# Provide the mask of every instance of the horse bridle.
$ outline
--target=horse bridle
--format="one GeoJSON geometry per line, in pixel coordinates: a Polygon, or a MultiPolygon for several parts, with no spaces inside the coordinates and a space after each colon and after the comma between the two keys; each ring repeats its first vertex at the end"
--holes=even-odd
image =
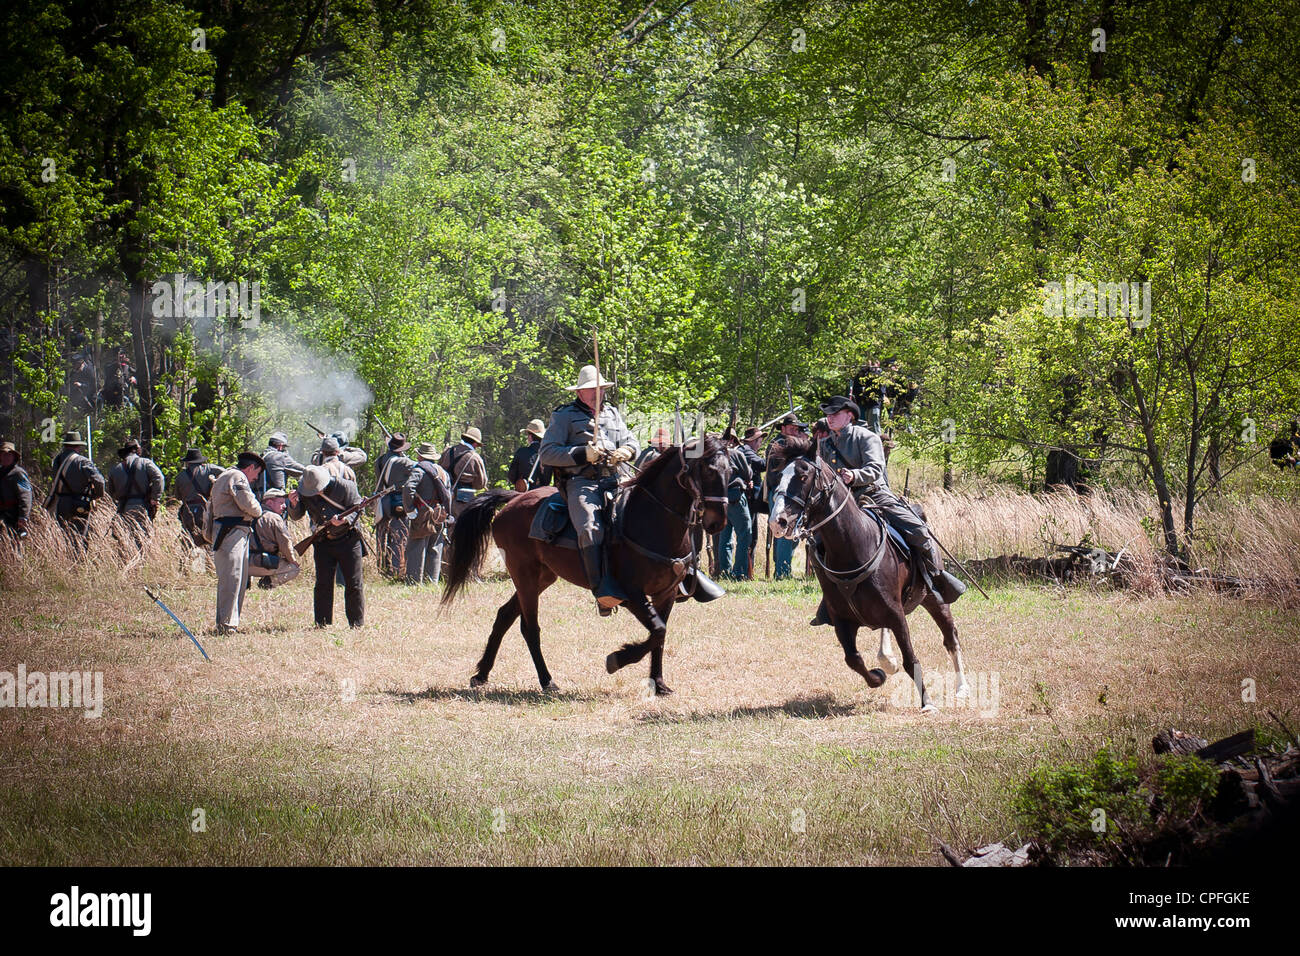
{"type": "MultiPolygon", "coordinates": [[[[820,465],[814,465],[816,472],[812,491],[818,496],[810,495],[807,502],[797,496],[786,494],[787,499],[800,505],[802,509],[794,531],[793,537],[811,539],[814,532],[831,521],[854,497],[852,491],[846,486],[844,500],[833,508],[826,517],[805,529],[799,527],[810,509],[824,500],[829,504],[833,503],[834,489],[842,483],[836,477],[826,481],[820,465]]],[[[830,569],[818,555],[818,547],[815,543],[808,552],[812,561],[846,596],[861,582],[875,573],[882,561],[885,550],[885,541],[883,533],[879,545],[866,562],[850,570],[830,569]]],[[[849,603],[855,618],[859,618],[859,623],[865,625],[855,605],[849,603]]]]}
{"type": "MultiPolygon", "coordinates": [[[[686,532],[703,523],[703,506],[709,502],[726,503],[728,499],[724,497],[704,495],[702,485],[691,472],[684,451],[684,446],[677,446],[681,470],[676,477],[677,483],[693,497],[688,514],[684,517],[667,505],[647,488],[639,484],[633,485],[631,491],[640,490],[670,516],[684,525],[686,532]]],[[[621,528],[621,520],[626,511],[621,511],[618,515],[617,533],[627,545],[643,556],[662,563],[671,565],[684,574],[697,566],[697,556],[693,535],[687,535],[690,542],[690,554],[679,557],[660,554],[641,545],[629,538],[621,528]]],[[[694,594],[698,579],[692,586],[690,594],[694,594]]]]}
{"type": "Polygon", "coordinates": [[[801,511],[794,530],[794,538],[810,538],[814,532],[831,521],[854,498],[850,490],[845,487],[845,498],[839,505],[835,506],[825,518],[806,528],[801,527],[809,511],[824,500],[832,504],[835,487],[841,483],[832,478],[829,483],[822,481],[825,477],[820,466],[814,463],[815,476],[812,489],[816,496],[810,495],[807,501],[795,495],[785,493],[785,499],[801,506],[801,511]]]}
{"type": "Polygon", "coordinates": [[[690,471],[690,467],[687,462],[683,446],[676,446],[681,468],[675,479],[680,486],[691,494],[692,502],[687,515],[683,517],[663,502],[647,488],[641,485],[633,485],[632,490],[640,490],[667,513],[690,528],[702,524],[704,503],[718,503],[726,506],[728,499],[724,496],[709,496],[704,494],[701,484],[690,471]]]}

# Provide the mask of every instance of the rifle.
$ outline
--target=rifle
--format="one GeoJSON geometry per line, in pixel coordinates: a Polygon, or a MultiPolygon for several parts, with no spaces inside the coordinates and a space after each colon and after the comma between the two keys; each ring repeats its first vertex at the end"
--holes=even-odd
{"type": "MultiPolygon", "coordinates": [[[[390,486],[349,507],[333,517],[338,518],[345,518],[361,511],[380,498],[396,490],[396,486],[390,486]]],[[[332,518],[321,524],[311,535],[295,545],[294,549],[298,555],[303,555],[309,547],[322,538],[327,530],[332,526],[332,518]]]]}
{"type": "Polygon", "coordinates": [[[318,437],[322,439],[326,437],[326,433],[322,430],[308,421],[304,419],[304,422],[312,429],[317,433],[318,437]]]}
{"type": "Polygon", "coordinates": [[[386,440],[391,440],[393,434],[376,415],[375,420],[383,432],[386,440]]]}

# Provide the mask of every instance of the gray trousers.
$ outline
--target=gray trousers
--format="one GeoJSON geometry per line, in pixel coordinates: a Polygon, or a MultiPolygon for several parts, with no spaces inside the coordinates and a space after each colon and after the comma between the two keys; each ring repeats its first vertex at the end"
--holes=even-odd
{"type": "Polygon", "coordinates": [[[377,521],[375,528],[379,567],[381,572],[394,578],[400,575],[403,567],[403,556],[406,549],[409,529],[409,518],[405,516],[385,516],[377,521]]]}
{"type": "Polygon", "coordinates": [[[218,626],[238,627],[240,622],[240,616],[250,570],[250,559],[249,539],[251,529],[246,527],[232,527],[227,532],[219,548],[214,551],[213,558],[217,576],[217,598],[216,621],[218,626]]]}
{"type": "Polygon", "coordinates": [[[602,496],[599,489],[600,479],[574,476],[567,479],[564,492],[571,519],[577,531],[579,546],[598,545],[603,542],[604,530],[601,523],[602,496]]]}
{"type": "Polygon", "coordinates": [[[410,585],[418,585],[424,582],[439,583],[443,546],[443,536],[436,534],[421,538],[408,537],[405,547],[406,575],[406,583],[410,585]]]}

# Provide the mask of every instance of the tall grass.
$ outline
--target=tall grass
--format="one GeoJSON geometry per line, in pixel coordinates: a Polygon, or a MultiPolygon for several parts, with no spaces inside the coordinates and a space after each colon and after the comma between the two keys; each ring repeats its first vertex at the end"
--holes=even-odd
{"type": "MultiPolygon", "coordinates": [[[[1036,495],[994,486],[986,490],[955,492],[930,490],[921,499],[933,529],[958,557],[985,558],[1013,554],[1038,557],[1059,555],[1056,545],[1083,545],[1123,554],[1133,562],[1132,584],[1157,587],[1163,550],[1158,505],[1153,495],[1125,489],[1099,491],[1085,497],[1067,491],[1036,495]]],[[[1300,577],[1300,505],[1266,495],[1226,496],[1207,501],[1197,510],[1197,523],[1190,551],[1192,569],[1254,580],[1262,586],[1294,590],[1300,577]]]]}
{"type": "MultiPolygon", "coordinates": [[[[919,497],[935,533],[958,558],[985,558],[1015,554],[1034,557],[1058,555],[1055,545],[1083,545],[1123,554],[1132,562],[1129,583],[1140,588],[1159,588],[1163,545],[1156,500],[1147,493],[1119,489],[1082,496],[1067,492],[1035,494],[995,485],[952,493],[932,488],[919,497]]],[[[110,506],[99,505],[93,513],[87,553],[81,556],[55,522],[39,508],[34,509],[28,536],[20,556],[8,540],[0,541],[0,589],[85,586],[110,587],[115,583],[175,585],[204,572],[207,559],[190,545],[174,511],[163,511],[140,549],[110,506]]],[[[1265,495],[1233,495],[1211,500],[1201,506],[1190,558],[1193,568],[1252,580],[1263,587],[1296,590],[1300,574],[1300,505],[1265,495]]],[[[306,533],[305,528],[294,525],[291,537],[306,533]]]]}

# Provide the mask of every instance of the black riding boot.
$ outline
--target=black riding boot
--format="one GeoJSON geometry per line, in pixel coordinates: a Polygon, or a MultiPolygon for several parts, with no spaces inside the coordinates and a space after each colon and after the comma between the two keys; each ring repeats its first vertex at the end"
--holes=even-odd
{"type": "Polygon", "coordinates": [[[608,570],[608,565],[602,545],[590,545],[580,549],[585,571],[602,617],[608,616],[614,608],[625,601],[627,597],[608,570]]]}
{"type": "Polygon", "coordinates": [[[953,604],[967,589],[966,585],[953,575],[945,570],[941,570],[937,548],[927,541],[927,546],[921,552],[923,568],[929,589],[945,604],[953,604]]]}
{"type": "Polygon", "coordinates": [[[717,599],[726,593],[722,588],[702,571],[698,569],[689,572],[679,585],[679,591],[676,601],[682,601],[692,597],[698,602],[705,603],[717,599]]]}

